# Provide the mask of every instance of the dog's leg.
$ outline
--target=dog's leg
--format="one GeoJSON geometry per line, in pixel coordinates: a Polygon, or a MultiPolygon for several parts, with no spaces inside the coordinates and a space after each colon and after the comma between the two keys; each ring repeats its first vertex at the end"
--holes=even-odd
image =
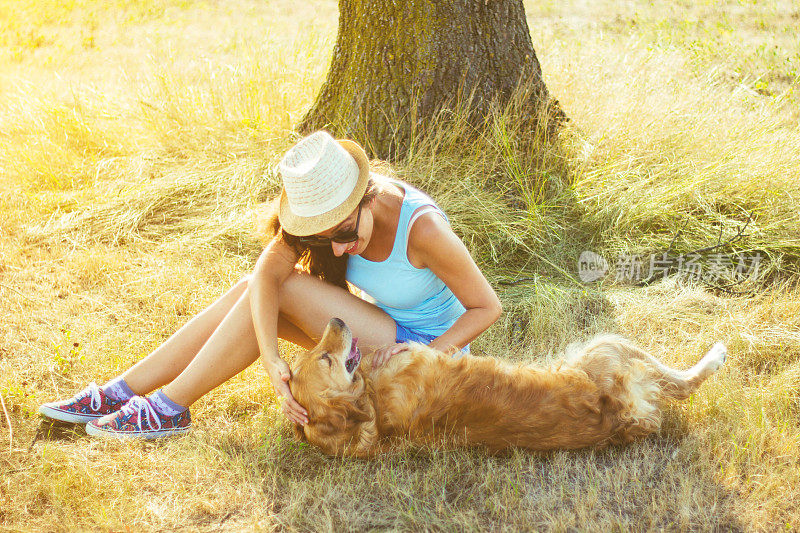
{"type": "Polygon", "coordinates": [[[679,400],[685,399],[706,379],[716,372],[724,362],[727,354],[726,347],[721,343],[716,343],[704,357],[690,369],[683,371],[669,367],[653,356],[646,352],[624,337],[606,334],[596,337],[589,342],[575,362],[599,383],[598,379],[608,372],[598,372],[599,368],[606,368],[615,354],[622,365],[627,360],[637,359],[646,363],[651,376],[661,387],[660,397],[679,400]],[[600,362],[604,363],[598,368],[600,362]]]}
{"type": "Polygon", "coordinates": [[[704,381],[718,370],[726,360],[727,356],[727,350],[725,345],[717,341],[700,361],[690,369],[684,372],[690,388],[689,394],[704,381]]]}
{"type": "Polygon", "coordinates": [[[661,395],[665,398],[680,400],[688,398],[690,394],[696,390],[700,384],[717,371],[725,361],[727,356],[727,351],[724,344],[717,342],[699,362],[689,369],[684,371],[677,370],[665,365],[655,357],[631,345],[626,346],[626,355],[645,361],[653,370],[654,376],[662,385],[661,395]]]}

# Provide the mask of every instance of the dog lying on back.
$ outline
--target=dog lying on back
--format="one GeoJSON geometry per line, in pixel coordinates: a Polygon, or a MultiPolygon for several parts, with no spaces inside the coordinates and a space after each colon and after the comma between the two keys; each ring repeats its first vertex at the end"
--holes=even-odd
{"type": "Polygon", "coordinates": [[[326,454],[370,457],[408,441],[416,443],[446,442],[463,445],[484,445],[492,454],[513,446],[534,450],[571,449],[626,443],[659,430],[661,420],[660,401],[685,399],[726,360],[726,347],[718,342],[693,368],[683,372],[669,368],[619,335],[601,335],[588,342],[577,356],[546,368],[532,365],[512,365],[493,358],[466,355],[456,360],[416,342],[381,366],[373,369],[371,353],[363,358],[348,327],[336,317],[330,321],[319,344],[296,359],[289,384],[294,398],[308,410],[309,424],[294,426],[298,437],[321,448],[326,454]]]}

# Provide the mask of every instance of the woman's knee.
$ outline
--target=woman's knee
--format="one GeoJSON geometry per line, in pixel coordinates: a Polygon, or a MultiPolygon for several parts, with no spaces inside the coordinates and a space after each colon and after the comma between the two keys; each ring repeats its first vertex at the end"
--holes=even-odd
{"type": "Polygon", "coordinates": [[[248,287],[252,276],[248,274],[243,276],[223,295],[222,299],[227,301],[233,298],[232,302],[239,298],[244,294],[248,287]]]}

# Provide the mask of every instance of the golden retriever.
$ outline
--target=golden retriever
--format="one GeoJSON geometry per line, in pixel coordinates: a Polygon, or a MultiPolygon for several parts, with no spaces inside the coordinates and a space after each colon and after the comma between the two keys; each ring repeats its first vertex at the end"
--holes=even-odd
{"type": "Polygon", "coordinates": [[[534,450],[571,449],[626,443],[659,430],[661,420],[660,401],[666,399],[685,399],[723,364],[726,356],[726,347],[718,342],[693,368],[683,372],[669,368],[619,335],[601,335],[589,341],[576,354],[547,368],[531,365],[512,365],[493,358],[468,355],[455,359],[415,342],[377,369],[372,367],[370,354],[363,358],[348,327],[338,318],[331,319],[318,346],[298,357],[293,366],[290,386],[294,398],[308,410],[309,424],[294,426],[298,437],[320,447],[326,454],[369,457],[403,443],[447,442],[460,445],[482,445],[492,454],[513,446],[534,450]]]}

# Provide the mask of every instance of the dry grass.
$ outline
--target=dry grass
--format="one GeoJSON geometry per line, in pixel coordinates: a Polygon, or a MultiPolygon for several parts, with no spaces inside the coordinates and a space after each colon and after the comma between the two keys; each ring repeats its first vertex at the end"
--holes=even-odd
{"type": "Polygon", "coordinates": [[[716,339],[729,343],[729,364],[686,404],[670,408],[661,434],[626,448],[595,452],[487,456],[478,450],[423,449],[370,462],[333,460],[293,441],[261,370],[250,369],[193,405],[196,429],[190,436],[154,444],[96,442],[77,432],[39,422],[37,405],[114,376],[145,355],[250,269],[258,248],[250,234],[253,206],[278,190],[273,165],[294,139],[292,130],[322,84],[336,28],[336,3],[139,1],[0,1],[0,321],[0,389],[14,432],[0,422],[0,530],[229,530],[313,529],[775,530],[800,528],[800,328],[798,302],[800,211],[797,8],[792,2],[535,2],[525,7],[548,85],[573,120],[559,146],[531,147],[511,112],[498,113],[478,139],[465,146],[460,121],[418,140],[408,160],[392,170],[438,198],[504,301],[506,314],[472,346],[475,350],[521,360],[552,357],[573,341],[607,329],[628,335],[677,366],[689,365],[716,339]],[[730,296],[672,278],[641,289],[613,283],[613,275],[594,285],[582,284],[575,273],[579,252],[592,249],[608,257],[664,250],[681,227],[673,248],[681,253],[711,243],[744,222],[747,212],[754,218],[749,236],[724,250],[728,253],[760,251],[767,257],[753,295],[730,296]],[[533,280],[510,287],[498,282],[520,276],[533,280]]]}

